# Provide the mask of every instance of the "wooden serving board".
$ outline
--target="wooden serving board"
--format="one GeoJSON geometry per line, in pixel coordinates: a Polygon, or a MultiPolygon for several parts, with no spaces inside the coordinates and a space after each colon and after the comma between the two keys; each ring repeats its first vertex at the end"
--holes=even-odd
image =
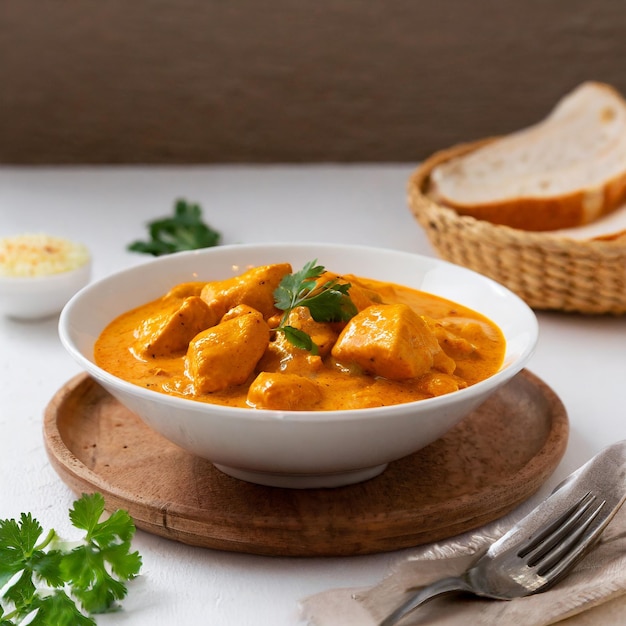
{"type": "Polygon", "coordinates": [[[522,372],[444,437],[415,454],[390,464],[383,474],[364,483],[332,489],[295,490],[261,486],[237,480],[220,472],[208,461],[188,453],[157,434],[85,374],[77,376],[60,389],[46,408],[44,424],[45,445],[53,467],[76,494],[98,491],[104,495],[108,510],[127,508],[139,529],[192,545],[253,554],[291,556],[346,556],[388,551],[440,540],[485,524],[507,513],[535,492],[555,469],[566,449],[568,434],[568,418],[562,402],[547,385],[528,371],[522,372]]]}

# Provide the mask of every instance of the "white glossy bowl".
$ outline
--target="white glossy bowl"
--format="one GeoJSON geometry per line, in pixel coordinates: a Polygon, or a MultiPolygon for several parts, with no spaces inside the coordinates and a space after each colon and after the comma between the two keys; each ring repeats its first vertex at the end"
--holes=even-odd
{"type": "Polygon", "coordinates": [[[0,313],[11,318],[32,320],[45,318],[59,313],[72,296],[88,283],[91,275],[91,260],[73,270],[52,274],[36,276],[0,276],[0,313]]]}
{"type": "Polygon", "coordinates": [[[59,329],[63,345],[83,368],[123,404],[163,436],[187,450],[212,461],[220,470],[243,480],[280,487],[332,487],[359,482],[377,476],[390,462],[419,450],[441,436],[523,368],[535,349],[538,331],[537,320],[531,309],[512,292],[482,275],[437,259],[384,249],[342,245],[301,243],[225,246],[167,256],[121,272],[86,287],[69,302],[61,314],[59,329]],[[296,271],[313,258],[330,270],[403,284],[445,297],[481,312],[500,326],[508,343],[503,368],[487,380],[448,395],[394,406],[330,412],[254,410],[218,406],[164,395],[121,380],[96,366],[93,360],[93,343],[108,322],[123,312],[162,295],[178,282],[222,279],[242,273],[247,267],[288,261],[296,271]]]}

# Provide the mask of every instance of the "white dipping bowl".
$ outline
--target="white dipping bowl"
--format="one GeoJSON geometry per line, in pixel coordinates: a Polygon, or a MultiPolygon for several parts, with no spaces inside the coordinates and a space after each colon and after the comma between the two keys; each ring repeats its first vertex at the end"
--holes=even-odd
{"type": "Polygon", "coordinates": [[[57,273],[34,276],[0,276],[0,314],[16,319],[33,320],[46,318],[58,314],[71,297],[89,282],[91,274],[91,261],[89,260],[76,269],[57,273]]]}
{"type": "Polygon", "coordinates": [[[279,243],[224,246],[165,256],[115,274],[90,285],[75,295],[62,312],[59,324],[60,339],[68,352],[94,379],[162,436],[192,453],[209,460],[220,470],[239,479],[264,485],[295,488],[335,487],[367,480],[383,472],[388,463],[415,452],[439,438],[521,370],[529,360],[537,343],[538,326],[535,314],[518,296],[494,281],[465,268],[420,255],[370,247],[304,243],[287,244],[279,243]],[[121,313],[164,295],[177,282],[219,280],[240,274],[249,267],[290,261],[295,271],[313,259],[332,271],[392,282],[429,292],[469,307],[487,316],[501,328],[508,345],[501,370],[482,382],[447,395],[399,405],[340,411],[281,411],[226,407],[170,396],[131,384],[101,369],[94,363],[93,346],[104,327],[121,313]]]}

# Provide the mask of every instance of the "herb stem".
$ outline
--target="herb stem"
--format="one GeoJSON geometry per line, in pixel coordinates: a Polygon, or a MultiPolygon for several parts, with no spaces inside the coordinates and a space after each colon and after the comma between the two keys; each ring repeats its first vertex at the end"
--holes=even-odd
{"type": "Polygon", "coordinates": [[[42,550],[47,547],[50,543],[57,535],[54,529],[51,529],[46,536],[43,541],[38,544],[34,547],[33,551],[42,550]]]}

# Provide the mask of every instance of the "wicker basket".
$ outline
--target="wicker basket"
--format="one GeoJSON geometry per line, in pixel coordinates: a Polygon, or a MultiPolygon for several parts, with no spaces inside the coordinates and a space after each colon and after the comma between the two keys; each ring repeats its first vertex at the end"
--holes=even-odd
{"type": "Polygon", "coordinates": [[[426,194],[431,170],[439,163],[484,145],[485,141],[453,147],[435,154],[421,165],[410,178],[408,191],[410,208],[441,257],[491,277],[516,293],[535,309],[554,310],[592,314],[622,314],[626,312],[626,237],[610,240],[577,240],[561,237],[545,232],[527,232],[460,215],[453,210],[437,204],[426,194]]]}

